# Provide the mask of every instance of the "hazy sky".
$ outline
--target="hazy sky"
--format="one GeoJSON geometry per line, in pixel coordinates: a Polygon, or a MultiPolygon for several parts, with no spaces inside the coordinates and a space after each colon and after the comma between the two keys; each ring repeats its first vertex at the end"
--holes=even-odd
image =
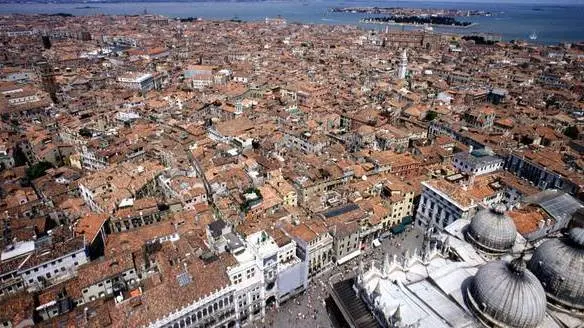
{"type": "MultiPolygon", "coordinates": [[[[449,2],[472,3],[504,3],[531,4],[529,3],[538,4],[549,4],[562,5],[573,4],[584,5],[584,0],[469,0],[471,1],[463,0],[402,0],[405,2],[449,2]]],[[[389,2],[399,2],[399,0],[392,0],[389,2]]],[[[361,1],[357,0],[355,1],[361,1]]]]}

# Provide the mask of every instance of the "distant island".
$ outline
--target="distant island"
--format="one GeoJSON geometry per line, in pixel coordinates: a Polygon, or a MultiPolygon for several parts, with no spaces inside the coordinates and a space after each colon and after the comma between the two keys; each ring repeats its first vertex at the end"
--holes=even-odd
{"type": "Polygon", "coordinates": [[[486,38],[485,36],[477,35],[466,35],[461,38],[464,40],[471,40],[475,42],[475,44],[484,45],[492,45],[500,41],[486,38]]]}
{"type": "Polygon", "coordinates": [[[68,13],[56,13],[52,14],[48,14],[47,16],[51,16],[68,17],[72,17],[75,15],[68,13]]]}
{"type": "Polygon", "coordinates": [[[194,22],[200,20],[200,18],[196,17],[187,17],[185,18],[179,18],[180,22],[194,22]]]}
{"type": "Polygon", "coordinates": [[[448,9],[432,8],[416,8],[394,7],[335,7],[330,9],[333,12],[368,14],[376,14],[396,16],[419,16],[458,17],[481,16],[492,16],[491,12],[480,10],[448,9]]]}
{"type": "Polygon", "coordinates": [[[365,18],[360,21],[363,23],[371,23],[394,24],[400,24],[423,25],[453,26],[458,27],[468,27],[474,24],[470,22],[463,22],[459,21],[452,17],[434,16],[386,16],[384,17],[373,17],[365,18]]]}
{"type": "Polygon", "coordinates": [[[73,8],[75,9],[98,9],[101,7],[93,6],[82,6],[78,7],[73,8]]]}

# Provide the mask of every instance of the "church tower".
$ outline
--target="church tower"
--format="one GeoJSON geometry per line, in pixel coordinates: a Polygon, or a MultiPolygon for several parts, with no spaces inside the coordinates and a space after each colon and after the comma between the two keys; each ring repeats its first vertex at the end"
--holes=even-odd
{"type": "Polygon", "coordinates": [[[38,62],[36,66],[38,74],[40,75],[42,88],[49,94],[53,102],[57,103],[56,91],[57,93],[57,85],[55,79],[53,68],[48,62],[44,61],[42,62],[38,62]]]}
{"type": "Polygon", "coordinates": [[[401,80],[405,79],[407,71],[407,67],[408,63],[406,49],[404,49],[401,55],[397,73],[397,78],[401,80]]]}

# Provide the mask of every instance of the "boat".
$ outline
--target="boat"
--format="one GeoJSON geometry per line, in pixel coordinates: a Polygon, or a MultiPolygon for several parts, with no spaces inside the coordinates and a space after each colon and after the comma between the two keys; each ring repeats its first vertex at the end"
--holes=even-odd
{"type": "Polygon", "coordinates": [[[534,32],[533,32],[529,35],[529,39],[532,40],[536,40],[537,38],[537,34],[534,32]]]}

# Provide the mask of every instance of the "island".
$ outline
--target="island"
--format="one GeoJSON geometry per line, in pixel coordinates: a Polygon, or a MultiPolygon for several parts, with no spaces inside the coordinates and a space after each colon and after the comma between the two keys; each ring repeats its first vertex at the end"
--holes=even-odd
{"type": "Polygon", "coordinates": [[[383,17],[370,17],[361,19],[360,22],[365,23],[391,24],[410,25],[430,25],[443,26],[466,27],[473,25],[473,23],[465,21],[463,22],[459,21],[452,17],[436,16],[385,16],[383,17]]]}
{"type": "Polygon", "coordinates": [[[336,7],[329,9],[333,12],[353,13],[364,14],[390,15],[395,16],[428,16],[451,17],[487,16],[492,16],[491,12],[480,10],[450,9],[432,8],[416,8],[394,7],[336,7]]]}

